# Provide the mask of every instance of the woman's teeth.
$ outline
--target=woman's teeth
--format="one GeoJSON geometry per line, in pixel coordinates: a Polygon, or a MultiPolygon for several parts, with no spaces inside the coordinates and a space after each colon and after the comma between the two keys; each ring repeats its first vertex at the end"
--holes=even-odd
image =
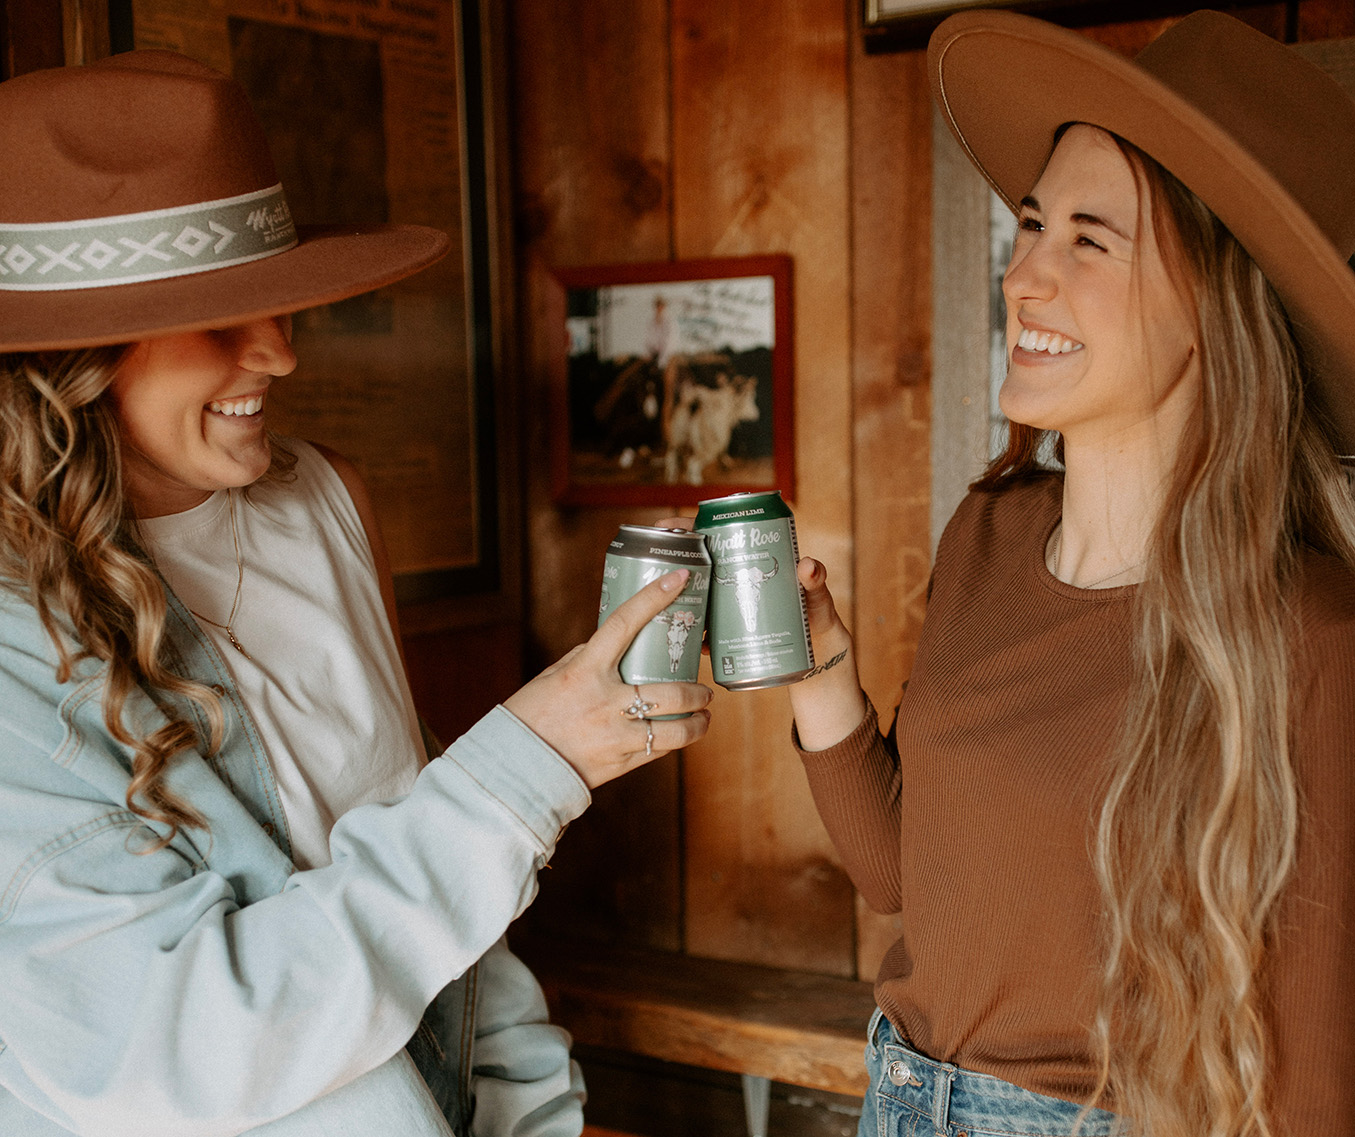
{"type": "Polygon", "coordinates": [[[237,400],[215,401],[209,403],[209,409],[214,412],[229,416],[245,416],[252,415],[261,410],[264,403],[264,397],[261,395],[237,400]]]}
{"type": "Polygon", "coordinates": [[[1083,344],[1067,338],[1058,333],[1023,328],[1018,338],[1018,346],[1026,350],[1046,353],[1054,355],[1067,353],[1083,349],[1083,344]]]}

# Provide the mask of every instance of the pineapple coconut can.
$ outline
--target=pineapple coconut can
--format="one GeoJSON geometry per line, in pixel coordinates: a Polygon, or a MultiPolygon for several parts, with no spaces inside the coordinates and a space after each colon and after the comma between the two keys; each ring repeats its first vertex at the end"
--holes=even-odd
{"type": "Polygon", "coordinates": [[[611,610],[648,584],[671,571],[684,568],[691,571],[686,585],[668,607],[643,627],[619,663],[620,676],[626,683],[695,682],[698,676],[711,576],[711,560],[704,537],[688,530],[624,524],[609,545],[604,563],[598,625],[602,624],[611,610]]]}

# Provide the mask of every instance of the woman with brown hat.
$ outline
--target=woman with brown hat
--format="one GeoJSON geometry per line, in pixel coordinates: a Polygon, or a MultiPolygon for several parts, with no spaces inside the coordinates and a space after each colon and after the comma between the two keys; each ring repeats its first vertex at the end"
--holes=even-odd
{"type": "Polygon", "coordinates": [[[946,20],[928,53],[936,101],[962,146],[1017,216],[1015,247],[1004,279],[1009,367],[1000,396],[1011,438],[952,518],[938,549],[916,661],[886,738],[856,677],[850,636],[835,612],[821,563],[802,562],[817,656],[831,662],[790,692],[805,766],[822,815],[866,901],[899,917],[901,932],[877,974],[863,1134],[1145,1134],[1160,1137],[1347,1133],[1355,1107],[1355,774],[1355,511],[1338,458],[1355,443],[1355,125],[1355,107],[1336,84],[1289,49],[1227,16],[1205,12],[1181,19],[1132,62],[1071,31],[1007,12],[970,12],[946,20]]]}
{"type": "Polygon", "coordinates": [[[540,988],[501,942],[566,825],[589,804],[589,789],[705,732],[709,691],[697,684],[627,687],[616,665],[637,630],[670,601],[686,573],[668,574],[618,610],[590,641],[529,683],[428,764],[394,632],[389,572],[367,498],[350,464],[300,441],[273,439],[264,426],[269,385],[294,367],[289,313],[369,290],[416,272],[446,252],[444,235],[415,225],[297,231],[244,92],[227,77],[170,52],[133,52],[92,66],[31,73],[0,88],[0,695],[0,1133],[221,1137],[240,1135],[580,1133],[582,1089],[563,1033],[547,1025],[540,988]]]}

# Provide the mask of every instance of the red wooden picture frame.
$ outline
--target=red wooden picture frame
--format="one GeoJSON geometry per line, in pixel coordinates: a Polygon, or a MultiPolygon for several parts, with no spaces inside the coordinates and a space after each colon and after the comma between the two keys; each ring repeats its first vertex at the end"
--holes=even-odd
{"type": "Polygon", "coordinates": [[[553,494],[560,504],[682,506],[740,491],[780,489],[787,498],[794,495],[792,265],[789,255],[769,255],[557,269],[552,319],[560,334],[551,386],[550,429],[553,494]]]}

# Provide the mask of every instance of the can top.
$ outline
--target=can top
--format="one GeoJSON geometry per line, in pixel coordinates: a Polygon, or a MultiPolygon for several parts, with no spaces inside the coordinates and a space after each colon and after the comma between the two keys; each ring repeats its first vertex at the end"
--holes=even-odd
{"type": "Polygon", "coordinates": [[[698,504],[695,526],[699,530],[714,526],[744,522],[787,518],[793,515],[777,489],[761,491],[746,491],[703,501],[698,504]]]}
{"type": "Polygon", "coordinates": [[[656,557],[697,564],[709,564],[709,558],[704,537],[700,534],[686,529],[623,524],[607,549],[609,555],[637,558],[656,557]]]}

